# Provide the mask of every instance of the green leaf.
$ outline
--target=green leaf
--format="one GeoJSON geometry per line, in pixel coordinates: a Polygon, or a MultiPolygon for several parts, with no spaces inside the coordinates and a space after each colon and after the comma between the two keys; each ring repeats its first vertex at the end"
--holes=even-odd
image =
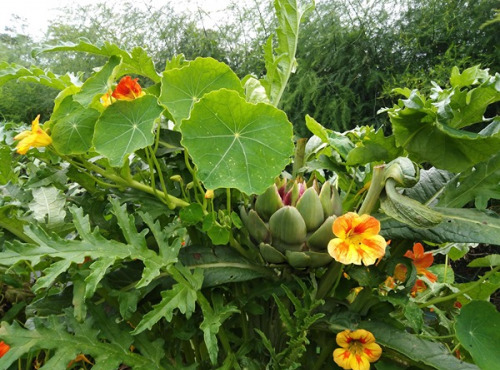
{"type": "Polygon", "coordinates": [[[468,264],[468,267],[494,267],[500,265],[500,254],[490,254],[490,255],[483,257],[475,259],[468,264]]]}
{"type": "Polygon", "coordinates": [[[306,115],[305,119],[306,125],[310,132],[320,138],[322,142],[327,143],[329,142],[328,138],[330,130],[329,130],[324,127],[318,122],[315,119],[308,115],[306,115]]]}
{"type": "Polygon", "coordinates": [[[24,242],[32,242],[32,240],[25,234],[23,230],[27,223],[26,221],[22,220],[17,216],[16,212],[18,208],[12,205],[7,205],[0,207],[0,227],[8,231],[24,242]]]}
{"type": "Polygon", "coordinates": [[[5,185],[8,181],[14,180],[15,176],[13,169],[12,152],[11,148],[5,145],[0,144],[0,185],[5,185]]]}
{"type": "MultiPolygon", "coordinates": [[[[81,353],[92,356],[95,361],[94,368],[109,369],[118,368],[120,364],[125,364],[134,368],[142,370],[159,368],[150,358],[130,352],[128,348],[123,347],[124,341],[112,340],[114,336],[106,337],[110,334],[116,336],[117,332],[113,332],[104,327],[97,330],[90,326],[93,320],[86,320],[82,325],[71,320],[69,312],[65,320],[61,320],[60,316],[51,316],[42,322],[39,318],[35,318],[29,330],[22,328],[16,323],[10,325],[5,321],[0,328],[0,337],[12,347],[2,358],[0,368],[6,369],[22,356],[29,353],[34,355],[41,350],[48,350],[45,356],[50,355],[46,360],[44,368],[55,370],[65,370],[68,363],[81,353]],[[72,324],[65,325],[65,321],[72,324]],[[104,334],[99,334],[100,330],[104,334]]],[[[127,334],[123,333],[125,339],[127,334]]]]}
{"type": "MultiPolygon", "coordinates": [[[[464,304],[472,300],[482,300],[489,301],[491,296],[500,289],[500,273],[496,272],[490,276],[478,286],[471,290],[469,290],[462,296],[457,299],[464,304]]],[[[460,284],[456,284],[455,286],[462,291],[468,288],[475,283],[473,280],[472,282],[460,284]]]]}
{"type": "Polygon", "coordinates": [[[163,109],[158,105],[157,100],[154,96],[147,95],[132,101],[117,101],[106,109],[102,114],[96,124],[93,141],[96,151],[109,159],[111,165],[117,167],[121,166],[124,160],[129,154],[153,144],[154,138],[153,129],[155,121],[159,118],[163,109]]]}
{"type": "Polygon", "coordinates": [[[176,126],[180,125],[182,120],[189,117],[193,105],[206,94],[212,91],[224,88],[236,91],[241,96],[243,96],[243,89],[240,81],[236,74],[227,65],[212,58],[197,58],[184,67],[169,70],[163,73],[161,94],[159,99],[160,103],[167,107],[174,120],[176,126]]]}
{"type": "Polygon", "coordinates": [[[214,245],[225,245],[229,243],[230,235],[230,231],[227,227],[221,226],[218,222],[214,222],[210,228],[208,229],[207,233],[211,240],[214,245]]]}
{"type": "Polygon", "coordinates": [[[402,149],[397,147],[395,143],[395,139],[393,135],[386,137],[384,135],[383,129],[376,130],[368,125],[360,129],[365,132],[360,141],[356,142],[355,147],[348,154],[346,160],[346,164],[350,166],[363,165],[372,162],[389,162],[403,154],[402,149]]]}
{"type": "Polygon", "coordinates": [[[416,240],[424,240],[439,243],[451,242],[464,243],[483,243],[487,244],[500,245],[500,217],[492,212],[488,212],[472,209],[464,209],[442,208],[437,207],[433,209],[443,215],[443,221],[437,226],[425,229],[413,228],[397,221],[385,215],[376,217],[381,221],[382,227],[382,235],[389,239],[394,239],[398,238],[416,240]]]}
{"type": "Polygon", "coordinates": [[[73,75],[68,74],[61,76],[55,74],[49,71],[45,71],[37,67],[32,66],[28,69],[22,66],[5,62],[0,62],[0,86],[10,80],[16,79],[20,81],[38,83],[59,90],[63,90],[69,86],[80,85],[81,83],[78,78],[73,75]]]}
{"type": "Polygon", "coordinates": [[[364,321],[359,324],[359,328],[367,330],[373,333],[377,343],[400,353],[417,364],[423,364],[439,370],[459,369],[462,370],[478,370],[478,367],[472,364],[466,363],[459,360],[450,352],[446,346],[440,343],[428,341],[384,323],[373,321],[364,321]]]}
{"type": "Polygon", "coordinates": [[[94,134],[94,128],[97,120],[100,114],[97,110],[91,109],[85,109],[82,105],[77,102],[73,101],[72,96],[65,98],[51,116],[52,127],[52,132],[51,136],[53,140],[53,144],[57,151],[62,154],[82,154],[87,152],[92,146],[92,138],[94,134]]]}
{"type": "Polygon", "coordinates": [[[81,38],[78,43],[68,42],[64,42],[59,45],[36,50],[36,54],[44,52],[71,51],[83,52],[110,57],[115,56],[120,56],[122,59],[122,63],[118,75],[135,74],[147,77],[155,82],[159,82],[160,78],[155,69],[153,61],[147,54],[145,50],[140,47],[135,47],[130,53],[120,48],[116,45],[108,42],[93,44],[88,40],[84,38],[81,38]]]}
{"type": "Polygon", "coordinates": [[[207,348],[211,362],[214,366],[217,363],[218,351],[217,335],[221,326],[226,319],[234,313],[240,312],[235,305],[228,304],[224,304],[222,296],[213,293],[212,299],[213,303],[213,310],[208,303],[202,300],[200,303],[203,313],[204,321],[199,325],[204,334],[204,341],[207,347],[207,348]]]}
{"type": "Polygon", "coordinates": [[[245,91],[246,100],[251,103],[270,103],[270,102],[264,87],[262,86],[261,82],[252,76],[246,76],[242,81],[245,91]]]}
{"type": "Polygon", "coordinates": [[[162,298],[161,302],[153,306],[153,309],[144,315],[142,319],[132,333],[135,335],[153,327],[153,325],[163,318],[170,322],[173,317],[174,311],[178,309],[183,314],[188,318],[190,317],[195,310],[195,306],[197,298],[197,291],[201,288],[203,277],[201,271],[195,271],[191,278],[195,281],[195,287],[186,282],[175,284],[170,290],[161,292],[162,298]]]}
{"type": "Polygon", "coordinates": [[[420,333],[424,322],[423,315],[423,311],[419,308],[417,304],[413,302],[407,302],[404,307],[404,315],[407,320],[409,325],[416,333],[420,333]]]}
{"type": "Polygon", "coordinates": [[[183,208],[179,211],[179,216],[184,225],[194,225],[198,223],[199,222],[203,221],[204,216],[203,209],[201,205],[197,203],[193,203],[188,206],[183,208]]]}
{"type": "Polygon", "coordinates": [[[418,202],[430,205],[435,205],[435,203],[443,197],[443,193],[447,185],[453,180],[455,175],[447,171],[437,169],[433,167],[427,170],[421,170],[419,173],[419,178],[418,183],[411,188],[404,189],[404,194],[409,197],[418,201],[418,202]]]}
{"type": "Polygon", "coordinates": [[[289,162],[294,149],[292,138],[292,126],[283,112],[269,105],[261,103],[253,104],[247,102],[236,92],[223,89],[205,95],[193,108],[190,118],[182,122],[181,129],[183,136],[182,143],[187,149],[199,171],[198,176],[207,189],[228,188],[236,188],[247,194],[260,194],[266,190],[289,162]]]}
{"type": "Polygon", "coordinates": [[[474,199],[476,208],[481,209],[485,209],[490,199],[500,199],[500,152],[485,162],[479,163],[472,169],[468,170],[460,175],[460,177],[449,183],[438,203],[439,206],[455,208],[462,207],[474,199]]]}
{"type": "Polygon", "coordinates": [[[276,30],[277,38],[277,45],[274,51],[272,36],[268,39],[264,48],[265,67],[267,72],[265,77],[261,82],[265,88],[270,101],[274,106],[278,106],[291,74],[295,72],[297,66],[297,62],[295,56],[298,43],[300,24],[304,21],[306,16],[314,9],[314,0],[303,5],[301,0],[276,0],[274,3],[275,10],[279,25],[276,30]]]}
{"type": "Polygon", "coordinates": [[[259,278],[274,278],[273,270],[248,260],[232,249],[226,246],[216,246],[212,248],[191,245],[180,250],[179,257],[183,265],[191,269],[197,269],[203,271],[204,276],[203,287],[217,286],[235,282],[239,282],[251,280],[259,278]]]}
{"type": "Polygon", "coordinates": [[[53,227],[62,224],[66,215],[66,211],[64,210],[66,202],[66,198],[59,189],[53,187],[43,187],[32,189],[33,201],[28,206],[33,213],[33,217],[39,222],[43,223],[50,227],[53,227]]]}
{"type": "Polygon", "coordinates": [[[500,314],[491,303],[482,301],[473,301],[462,307],[461,311],[456,320],[455,328],[457,337],[462,345],[471,355],[477,365],[484,370],[493,370],[497,369],[500,362],[500,351],[498,351],[498,343],[500,343],[500,314]]]}

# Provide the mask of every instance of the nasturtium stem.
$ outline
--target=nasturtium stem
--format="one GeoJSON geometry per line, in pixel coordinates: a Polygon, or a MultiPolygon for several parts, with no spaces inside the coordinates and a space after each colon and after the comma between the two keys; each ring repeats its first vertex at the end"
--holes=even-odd
{"type": "Polygon", "coordinates": [[[163,171],[162,173],[161,167],[157,159],[154,151],[150,148],[149,148],[151,156],[151,158],[153,162],[157,172],[160,180],[160,184],[163,192],[166,196],[165,199],[167,206],[171,209],[175,208],[175,206],[173,207],[170,203],[166,186],[163,176],[163,171]]]}
{"type": "Polygon", "coordinates": [[[385,183],[384,176],[385,165],[374,166],[371,183],[366,196],[358,212],[359,215],[366,214],[370,214],[374,209],[376,204],[379,199],[380,194],[384,188],[385,183]]]}
{"type": "MultiPolygon", "coordinates": [[[[195,185],[203,196],[205,192],[198,179],[195,171],[189,162],[189,156],[186,149],[184,149],[184,154],[186,167],[191,174],[195,185]]],[[[205,197],[203,203],[203,208],[206,209],[206,202],[205,197]]]]}
{"type": "Polygon", "coordinates": [[[445,296],[441,297],[437,297],[427,302],[418,305],[419,308],[423,308],[440,303],[459,297],[467,292],[475,289],[493,274],[499,270],[500,270],[500,264],[494,268],[481,277],[481,278],[474,282],[466,288],[458,292],[445,296]]]}

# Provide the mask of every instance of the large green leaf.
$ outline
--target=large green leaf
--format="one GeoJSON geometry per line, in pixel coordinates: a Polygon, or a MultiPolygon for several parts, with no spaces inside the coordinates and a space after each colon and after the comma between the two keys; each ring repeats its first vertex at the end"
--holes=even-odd
{"type": "Polygon", "coordinates": [[[439,206],[448,207],[461,207],[471,201],[475,201],[475,206],[480,209],[485,209],[490,199],[500,199],[500,152],[486,161],[478,164],[474,168],[463,173],[456,179],[449,184],[444,191],[442,196],[438,203],[439,206]]]}
{"type": "Polygon", "coordinates": [[[33,214],[33,216],[38,222],[43,223],[50,227],[53,227],[62,224],[66,215],[64,208],[66,202],[66,198],[60,190],[53,186],[48,187],[43,187],[32,189],[33,201],[28,205],[33,214]]]}
{"type": "Polygon", "coordinates": [[[363,133],[360,141],[356,142],[356,147],[349,152],[346,159],[346,163],[351,166],[368,164],[367,163],[380,161],[389,162],[401,155],[403,150],[395,145],[395,139],[393,135],[386,137],[382,128],[376,131],[373,127],[367,126],[358,129],[363,133]]]}
{"type": "Polygon", "coordinates": [[[188,118],[193,105],[205,94],[218,89],[225,88],[237,91],[243,97],[243,88],[239,79],[235,73],[227,65],[212,58],[197,58],[186,66],[165,71],[163,75],[161,93],[159,100],[163,105],[167,107],[177,126],[181,123],[182,119],[188,118]]]}
{"type": "Polygon", "coordinates": [[[376,217],[381,221],[382,227],[382,234],[389,239],[394,238],[399,238],[415,240],[424,240],[439,243],[451,242],[468,243],[483,243],[496,245],[500,245],[500,217],[492,212],[486,212],[474,209],[465,209],[443,208],[437,207],[433,209],[443,215],[443,221],[437,226],[425,229],[412,228],[385,215],[380,215],[376,217]]]}
{"type": "Polygon", "coordinates": [[[405,331],[399,330],[392,326],[381,322],[369,321],[360,323],[359,328],[367,330],[373,333],[378,343],[383,346],[389,348],[398,352],[405,356],[413,362],[427,365],[439,370],[447,370],[451,369],[460,370],[479,370],[478,367],[472,364],[463,362],[457,359],[443,344],[422,339],[405,331]]]}
{"type": "Polygon", "coordinates": [[[455,327],[457,337],[464,348],[469,352],[476,363],[482,370],[497,370],[500,363],[500,352],[498,349],[498,343],[500,343],[500,314],[495,307],[491,303],[483,301],[472,301],[463,307],[457,319],[455,327]]]}
{"type": "Polygon", "coordinates": [[[493,129],[484,130],[478,133],[461,129],[476,123],[488,122],[483,116],[489,106],[500,99],[500,75],[489,76],[486,70],[481,70],[474,67],[460,75],[456,68],[452,75],[453,87],[444,90],[436,85],[432,90],[432,94],[427,98],[416,90],[410,92],[406,90],[397,90],[408,98],[400,101],[398,106],[387,110],[389,114],[397,144],[409,152],[412,159],[419,162],[429,162],[438,168],[456,172],[461,172],[478,163],[488,160],[500,151],[500,131],[493,129]]]}
{"type": "Polygon", "coordinates": [[[179,258],[186,267],[203,271],[204,276],[203,285],[205,287],[217,286],[230,283],[246,281],[261,278],[272,278],[275,276],[272,269],[251,262],[232,249],[225,246],[217,246],[210,248],[203,246],[192,246],[180,249],[179,258]]]}
{"type": "Polygon", "coordinates": [[[118,70],[118,67],[121,61],[121,58],[117,56],[112,56],[106,64],[96,73],[86,80],[77,94],[75,94],[73,99],[86,107],[95,100],[99,99],[101,95],[107,92],[110,88],[110,86],[118,70]]]}
{"type": "Polygon", "coordinates": [[[120,56],[122,59],[122,64],[120,67],[119,75],[130,74],[135,74],[144,76],[149,78],[155,82],[159,82],[160,78],[155,69],[153,61],[147,54],[145,50],[140,47],[135,47],[131,53],[119,48],[117,45],[107,42],[100,44],[93,44],[88,40],[84,38],[81,38],[78,43],[68,42],[64,42],[59,45],[45,48],[37,50],[37,53],[45,52],[68,51],[72,51],[83,52],[110,57],[113,56],[120,56]]]}
{"type": "Polygon", "coordinates": [[[92,146],[92,139],[96,122],[99,117],[100,113],[96,110],[89,108],[85,109],[82,105],[73,100],[72,96],[67,96],[61,103],[51,116],[52,128],[51,136],[53,140],[53,144],[57,151],[62,154],[82,154],[87,152],[92,146]]]}
{"type": "Polygon", "coordinates": [[[111,165],[118,167],[122,165],[124,160],[128,155],[153,143],[154,138],[153,129],[155,121],[159,118],[163,110],[158,104],[156,97],[149,95],[130,101],[117,101],[106,109],[102,114],[96,124],[93,141],[96,151],[109,159],[111,165]]]}
{"type": "Polygon", "coordinates": [[[264,192],[290,161],[290,157],[293,153],[292,126],[284,112],[264,103],[254,104],[248,103],[234,91],[222,89],[205,95],[193,108],[190,118],[182,122],[181,129],[183,136],[182,143],[187,149],[198,169],[198,176],[207,189],[228,188],[236,188],[247,194],[259,194],[264,192]]]}

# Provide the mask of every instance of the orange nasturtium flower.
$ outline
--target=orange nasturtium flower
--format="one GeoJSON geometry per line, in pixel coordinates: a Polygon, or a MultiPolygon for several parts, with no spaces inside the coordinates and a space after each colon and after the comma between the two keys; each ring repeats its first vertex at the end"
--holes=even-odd
{"type": "Polygon", "coordinates": [[[3,341],[0,341],[0,358],[4,356],[10,349],[10,346],[3,341]]]}
{"type": "Polygon", "coordinates": [[[368,370],[370,367],[370,362],[375,362],[380,358],[382,351],[381,347],[375,342],[375,339],[372,333],[363,329],[359,329],[354,331],[349,330],[345,330],[337,334],[336,339],[337,344],[341,347],[334,350],[333,354],[333,358],[336,364],[344,369],[363,370],[368,370]]]}
{"type": "Polygon", "coordinates": [[[411,258],[413,263],[417,270],[417,274],[426,276],[429,281],[433,282],[437,282],[437,276],[426,269],[432,265],[434,259],[431,252],[424,253],[424,248],[421,243],[416,243],[413,247],[413,251],[408,250],[403,257],[411,258]]]}
{"type": "Polygon", "coordinates": [[[113,92],[112,97],[119,100],[133,100],[137,98],[145,95],[145,92],[143,92],[141,87],[138,82],[138,78],[133,79],[129,76],[124,76],[120,81],[113,92]]]}
{"type": "Polygon", "coordinates": [[[24,131],[14,137],[14,140],[20,140],[16,147],[17,153],[22,154],[26,154],[28,150],[32,147],[42,147],[52,144],[52,138],[39,126],[39,122],[40,114],[32,122],[32,129],[24,131]]]}
{"type": "Polygon", "coordinates": [[[379,235],[380,229],[380,222],[372,216],[365,214],[360,216],[354,212],[349,212],[335,219],[332,227],[333,233],[338,237],[331,240],[328,245],[328,252],[335,260],[343,264],[352,264],[361,265],[361,261],[366,266],[374,264],[377,259],[384,256],[387,243],[383,237],[379,235]]]}

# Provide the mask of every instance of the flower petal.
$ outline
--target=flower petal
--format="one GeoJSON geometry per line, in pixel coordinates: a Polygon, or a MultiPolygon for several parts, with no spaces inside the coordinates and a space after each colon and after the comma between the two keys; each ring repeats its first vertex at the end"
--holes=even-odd
{"type": "Polygon", "coordinates": [[[347,369],[351,369],[350,361],[353,356],[349,350],[342,348],[338,348],[334,350],[333,355],[333,359],[337,365],[347,370],[347,369]]]}
{"type": "Polygon", "coordinates": [[[370,368],[370,364],[367,357],[366,356],[357,354],[350,357],[350,368],[354,370],[369,370],[370,368]]]}
{"type": "Polygon", "coordinates": [[[377,235],[380,231],[380,223],[375,217],[365,214],[363,214],[356,219],[356,224],[354,228],[354,234],[362,234],[368,236],[377,235]]]}
{"type": "Polygon", "coordinates": [[[349,343],[352,342],[352,339],[350,335],[351,331],[349,330],[345,330],[343,331],[338,333],[336,337],[336,343],[340,346],[344,348],[348,348],[349,343]]]}
{"type": "Polygon", "coordinates": [[[363,353],[367,358],[369,362],[374,362],[378,360],[380,358],[382,351],[381,347],[376,343],[369,343],[365,345],[364,344],[363,353]]]}

